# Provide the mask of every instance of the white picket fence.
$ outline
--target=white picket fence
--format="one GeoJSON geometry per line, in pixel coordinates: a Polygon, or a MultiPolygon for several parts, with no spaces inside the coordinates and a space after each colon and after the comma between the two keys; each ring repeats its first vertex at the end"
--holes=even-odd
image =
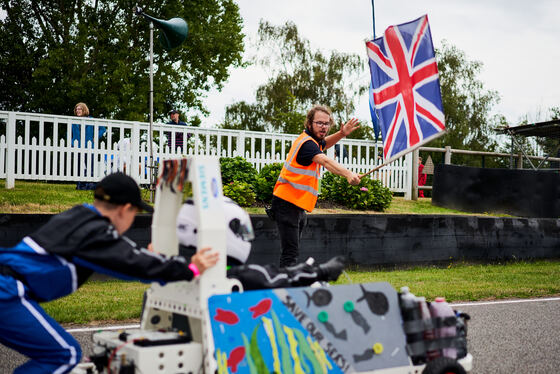
{"type": "MultiPolygon", "coordinates": [[[[148,135],[149,123],[30,113],[0,111],[0,178],[6,179],[6,187],[13,187],[15,179],[78,182],[96,182],[109,173],[116,171],[125,171],[141,184],[150,184],[148,135]],[[104,127],[107,132],[100,138],[96,136],[86,144],[86,126],[93,126],[93,134],[98,134],[104,127]],[[72,124],[79,125],[81,137],[72,144],[72,124]]],[[[283,162],[296,135],[180,126],[157,123],[153,125],[154,131],[153,161],[185,155],[210,155],[222,157],[242,156],[259,170],[265,165],[277,162],[283,162]],[[169,147],[176,143],[177,134],[183,134],[183,148],[169,147]]],[[[341,164],[357,173],[363,173],[371,170],[381,162],[382,143],[363,140],[345,139],[338,143],[348,157],[337,159],[341,164]]],[[[410,195],[412,177],[412,158],[408,155],[373,173],[370,178],[379,179],[394,192],[405,192],[405,197],[410,195]]],[[[335,151],[333,146],[326,153],[331,157],[335,157],[335,151]]]]}

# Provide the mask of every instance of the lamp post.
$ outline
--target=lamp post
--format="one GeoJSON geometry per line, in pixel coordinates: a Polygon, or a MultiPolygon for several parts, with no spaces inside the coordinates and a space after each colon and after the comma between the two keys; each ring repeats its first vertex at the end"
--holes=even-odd
{"type": "Polygon", "coordinates": [[[161,31],[159,39],[162,46],[167,50],[173,49],[181,45],[187,37],[188,31],[188,26],[185,20],[181,18],[173,18],[167,21],[158,19],[144,13],[142,8],[136,6],[134,10],[136,15],[143,16],[150,21],[150,44],[149,48],[150,58],[150,62],[149,73],[150,77],[149,100],[149,135],[148,139],[149,143],[149,158],[150,180],[151,199],[153,203],[155,185],[154,170],[156,167],[154,163],[153,152],[153,32],[154,26],[159,28],[161,31]]]}
{"type": "Polygon", "coordinates": [[[150,187],[150,198],[153,203],[154,201],[154,193],[155,187],[154,172],[155,166],[153,156],[153,32],[154,26],[153,22],[150,22],[150,44],[149,48],[150,52],[150,57],[149,76],[150,80],[149,85],[150,85],[149,90],[149,135],[148,139],[149,143],[149,153],[150,187]]]}

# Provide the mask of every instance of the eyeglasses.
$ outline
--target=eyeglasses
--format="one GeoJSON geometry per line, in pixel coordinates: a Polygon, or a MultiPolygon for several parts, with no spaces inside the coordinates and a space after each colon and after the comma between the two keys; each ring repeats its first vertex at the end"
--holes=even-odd
{"type": "Polygon", "coordinates": [[[330,122],[317,121],[313,121],[313,123],[314,123],[321,127],[328,127],[330,126],[330,122]]]}

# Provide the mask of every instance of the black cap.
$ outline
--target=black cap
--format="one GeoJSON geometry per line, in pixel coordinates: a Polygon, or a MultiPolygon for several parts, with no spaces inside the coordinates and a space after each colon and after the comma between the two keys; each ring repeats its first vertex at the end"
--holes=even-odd
{"type": "Polygon", "coordinates": [[[176,110],[174,109],[170,111],[169,112],[168,114],[170,115],[172,114],[176,114],[180,113],[176,110]]]}
{"type": "Polygon", "coordinates": [[[140,189],[134,179],[127,175],[121,172],[116,172],[118,173],[111,174],[102,179],[96,186],[94,193],[94,198],[103,201],[118,205],[122,205],[129,203],[141,210],[151,213],[153,212],[153,208],[141,199],[140,189]]]}

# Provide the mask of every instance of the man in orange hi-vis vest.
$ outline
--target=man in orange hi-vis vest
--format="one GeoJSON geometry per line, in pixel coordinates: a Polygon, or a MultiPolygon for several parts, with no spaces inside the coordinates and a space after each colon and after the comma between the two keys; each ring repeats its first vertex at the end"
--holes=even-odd
{"type": "Polygon", "coordinates": [[[351,185],[358,185],[360,181],[360,176],[344,167],[334,160],[326,156],[323,151],[335,145],[338,141],[347,136],[359,127],[358,119],[351,119],[337,132],[328,136],[329,131],[334,122],[329,107],[316,105],[307,113],[304,132],[294,141],[289,152],[273,191],[271,215],[276,222],[281,240],[282,250],[280,261],[280,267],[292,266],[296,264],[298,260],[300,238],[307,221],[305,211],[310,212],[314,209],[317,199],[320,174],[320,166],[324,166],[328,171],[346,178],[351,185]]]}

